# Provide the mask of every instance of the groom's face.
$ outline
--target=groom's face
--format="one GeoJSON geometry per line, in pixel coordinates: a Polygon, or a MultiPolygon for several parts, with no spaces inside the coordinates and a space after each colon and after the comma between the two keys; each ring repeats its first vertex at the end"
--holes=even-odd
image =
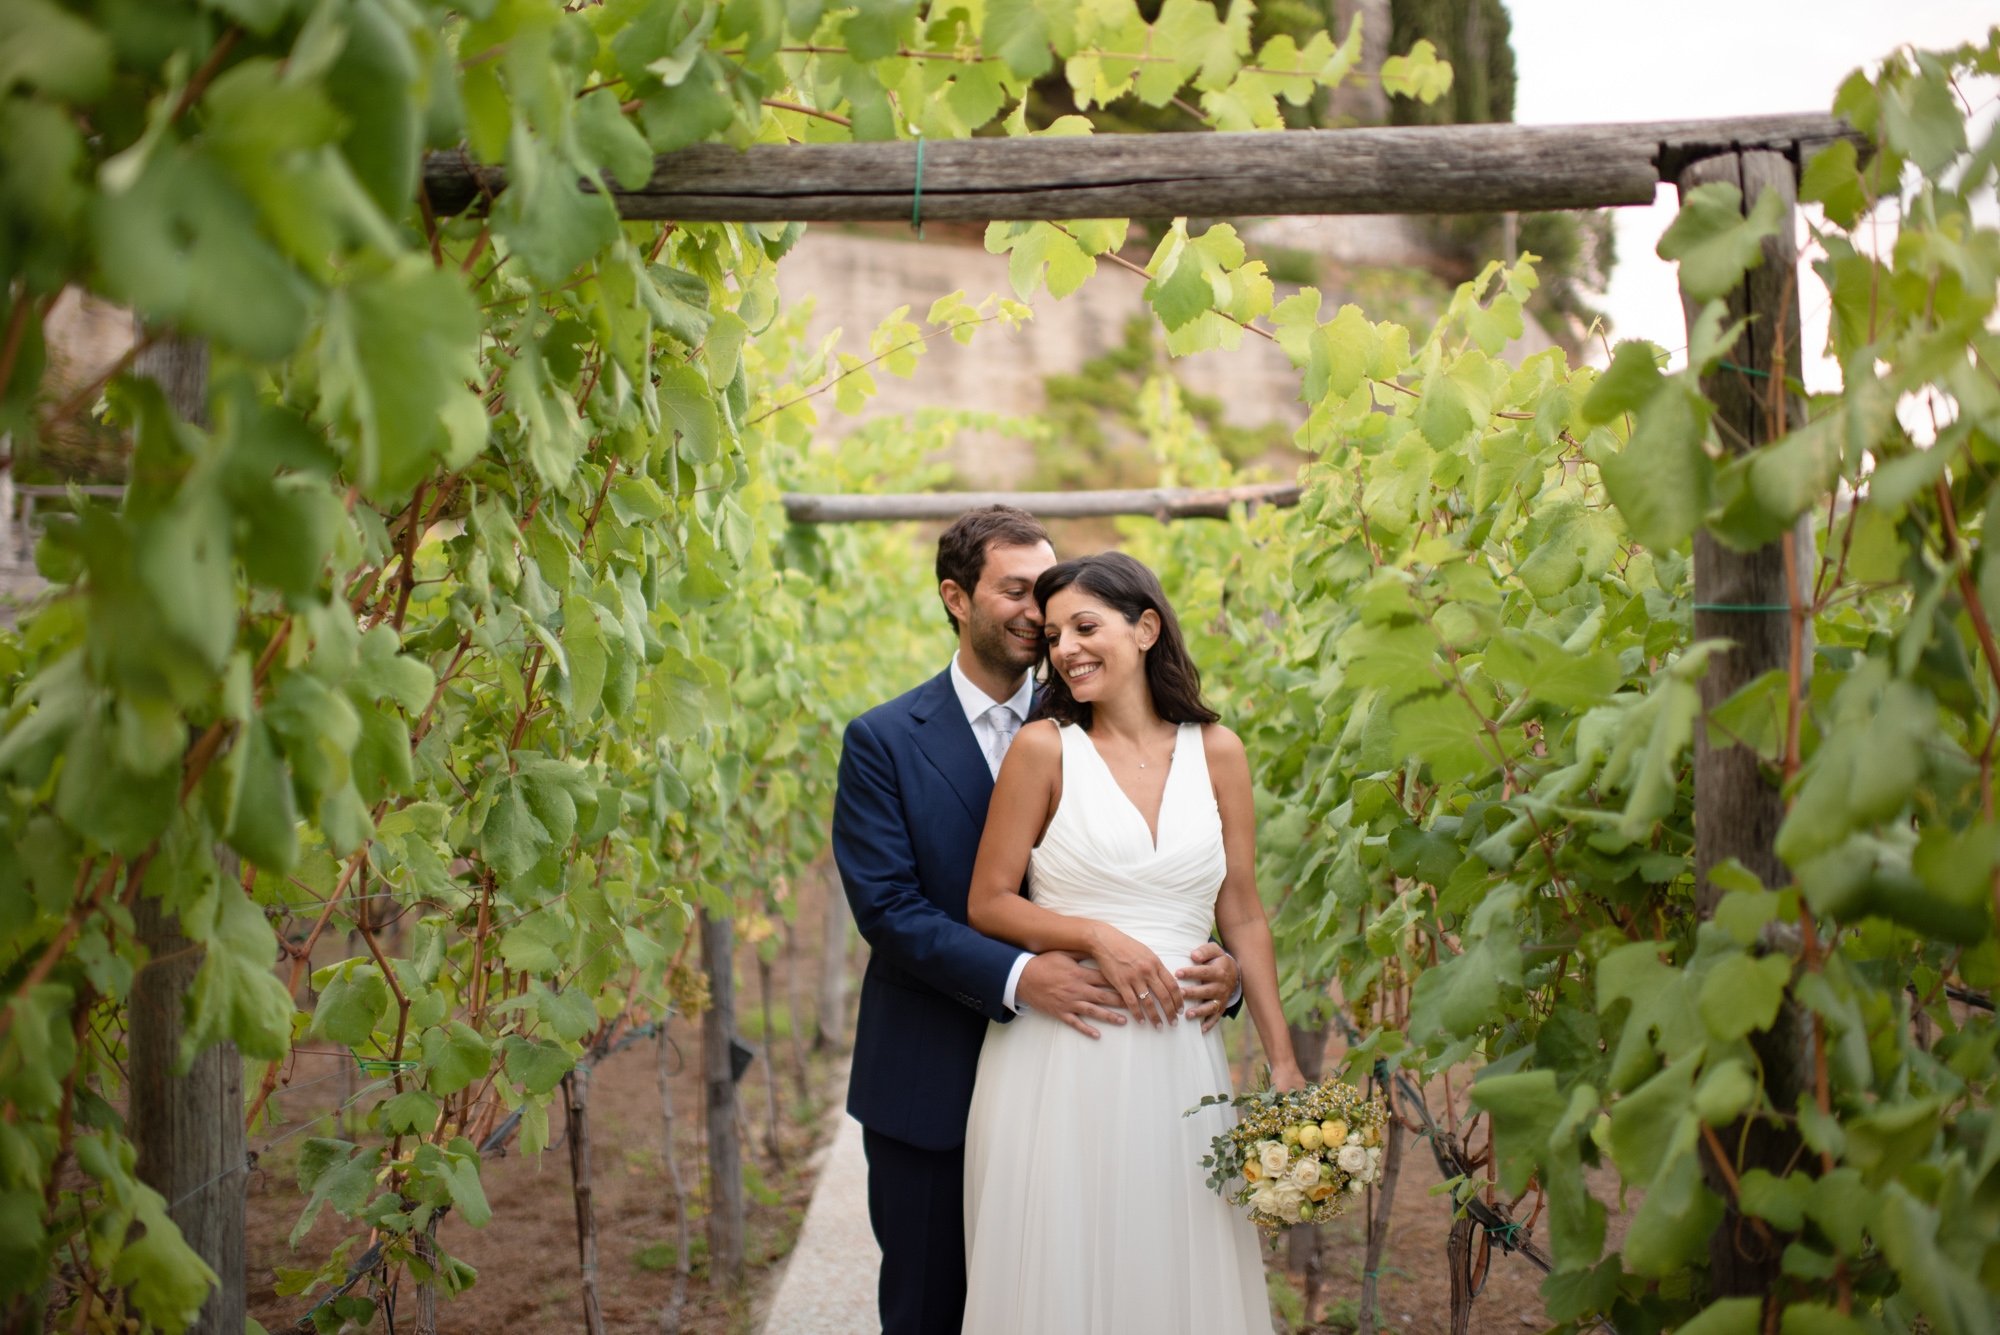
{"type": "Polygon", "coordinates": [[[991,671],[1014,679],[1034,665],[1039,655],[1043,617],[1032,593],[1037,577],[1057,560],[1050,544],[1006,545],[996,543],[987,548],[985,562],[970,598],[952,598],[952,609],[961,621],[961,645],[991,671]]]}

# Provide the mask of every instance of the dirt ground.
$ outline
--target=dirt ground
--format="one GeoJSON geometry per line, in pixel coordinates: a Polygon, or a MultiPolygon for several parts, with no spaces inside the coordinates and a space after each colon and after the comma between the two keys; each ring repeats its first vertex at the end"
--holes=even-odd
{"type": "MultiPolygon", "coordinates": [[[[774,1286],[775,1268],[794,1243],[813,1187],[809,1165],[829,1125],[824,1101],[839,1053],[810,1051],[824,906],[816,876],[798,887],[797,953],[808,1092],[802,1101],[795,1081],[783,954],[774,969],[773,1068],[779,1094],[781,1162],[765,1151],[766,1085],[762,1062],[754,1064],[738,1088],[750,1136],[746,1142],[748,1283],[738,1295],[708,1284],[699,1186],[706,1153],[702,1136],[699,1025],[673,1019],[666,1056],[674,1105],[675,1153],[694,1202],[690,1223],[694,1273],[681,1328],[692,1335],[729,1335],[757,1330],[774,1286]]],[[[551,1148],[537,1159],[513,1153],[486,1161],[482,1180],[494,1217],[478,1231],[453,1212],[439,1231],[443,1248],[478,1269],[476,1285],[438,1307],[439,1335],[489,1335],[501,1331],[584,1331],[575,1218],[562,1112],[551,1108],[551,1148]]],[[[608,1335],[657,1332],[674,1284],[675,1204],[664,1158],[664,1123],[657,1081],[660,1047],[649,1039],[605,1058],[592,1076],[591,1114],[600,1306],[608,1335]]],[[[299,1147],[312,1136],[368,1139],[337,1130],[330,1113],[365,1082],[342,1057],[301,1055],[278,1102],[287,1120],[251,1135],[259,1164],[250,1184],[247,1226],[250,1314],[274,1333],[287,1329],[318,1299],[275,1294],[276,1271],[317,1266],[354,1227],[327,1209],[294,1250],[287,1241],[306,1199],[295,1181],[299,1147]]],[[[737,961],[739,1033],[761,1049],[763,1032],[755,957],[746,949],[737,961]]],[[[411,1330],[412,1295],[398,1294],[397,1327],[411,1330]]],[[[316,967],[343,957],[343,947],[316,950],[316,967]]]]}
{"type": "MultiPolygon", "coordinates": [[[[1452,1224],[1451,1203],[1429,1142],[1405,1134],[1400,1175],[1392,1210],[1389,1240],[1381,1262],[1377,1300],[1378,1330],[1399,1335],[1443,1335],[1450,1330],[1450,1282],[1445,1249],[1452,1224]]],[[[1320,1228],[1321,1283],[1312,1321],[1301,1325],[1306,1284],[1304,1271],[1289,1269],[1289,1239],[1280,1238],[1266,1250],[1267,1273],[1281,1309],[1292,1306],[1295,1332],[1351,1331],[1356,1325],[1366,1256],[1364,1215],[1359,1206],[1320,1228]]],[[[1545,1273],[1523,1255],[1504,1253],[1492,1248],[1485,1283],[1474,1303],[1468,1329],[1475,1335],[1519,1335],[1548,1328],[1539,1288],[1545,1273]]],[[[1594,1193],[1616,1206],[1616,1177],[1607,1170],[1585,1170],[1594,1193]]],[[[1607,1250],[1619,1247],[1631,1215],[1613,1212],[1607,1224],[1607,1250]]],[[[1446,1104],[1443,1081],[1433,1081],[1425,1093],[1434,1115],[1442,1117],[1446,1104]]],[[[1465,1109],[1463,1070],[1452,1072],[1460,1115],[1465,1109]]],[[[1547,1253],[1545,1218],[1531,1232],[1547,1253]]],[[[1530,1196],[1515,1216],[1525,1222],[1533,1202],[1530,1196]]],[[[1328,1052],[1328,1070],[1340,1051],[1337,1041],[1328,1052]]],[[[1475,1278],[1478,1272],[1478,1238],[1475,1233],[1475,1278]]],[[[1475,1138],[1483,1149],[1483,1129],[1475,1138]]],[[[1639,1205],[1634,1193],[1628,1209],[1639,1205]]]]}
{"type": "MultiPolygon", "coordinates": [[[[783,955],[774,981],[774,1062],[780,1112],[780,1162],[765,1151],[766,1087],[762,1063],[754,1064],[740,1087],[749,1143],[748,1286],[735,1295],[707,1284],[699,1186],[702,1163],[699,1030],[682,1019],[671,1022],[667,1055],[675,1110],[675,1154],[695,1200],[691,1226],[695,1270],[682,1327],[695,1335],[749,1335],[759,1329],[812,1194],[815,1153],[833,1124],[826,1101],[841,1055],[806,1049],[807,1097],[794,1081],[783,955]]],[[[443,1247],[479,1270],[478,1283],[437,1310],[440,1335],[479,1335],[512,1330],[583,1332],[570,1169],[559,1110],[550,1124],[557,1145],[537,1160],[516,1153],[487,1161],[484,1182],[494,1218],[476,1231],[454,1213],[440,1230],[443,1247]]],[[[593,1078],[592,1115],[601,1308],[609,1335],[656,1333],[673,1286],[674,1207],[663,1154],[664,1127],[657,1084],[658,1046],[646,1041],[604,1059],[593,1078]]],[[[333,1056],[301,1055],[279,1104],[287,1121],[252,1136],[260,1155],[249,1196],[250,1312],[274,1334],[293,1325],[312,1300],[275,1294],[276,1271],[318,1264],[352,1229],[328,1209],[294,1251],[286,1242],[305,1200],[294,1178],[299,1148],[307,1137],[340,1134],[329,1114],[364,1081],[333,1056]]],[[[1427,1142],[1407,1138],[1378,1299],[1379,1329],[1399,1335],[1441,1335],[1448,1331],[1449,1283],[1444,1252],[1451,1210],[1427,1142]]],[[[1366,1251],[1359,1208],[1320,1227],[1322,1277],[1312,1322],[1303,1322],[1304,1273],[1287,1269],[1289,1247],[1282,1237],[1266,1252],[1267,1274],[1294,1331],[1321,1334],[1354,1328],[1366,1251]]],[[[1540,1271],[1524,1257],[1496,1252],[1470,1324],[1479,1335],[1521,1335],[1544,1328],[1540,1271]]],[[[796,954],[803,1022],[809,1039],[817,988],[825,888],[815,878],[799,887],[796,954]]],[[[746,951],[738,963],[740,1031],[761,1046],[755,959],[746,951]]],[[[1247,1020],[1231,1021],[1231,1052],[1243,1052],[1247,1020]]],[[[409,1330],[410,1294],[403,1293],[396,1323],[409,1330]]],[[[1628,1217],[1613,1215],[1610,1246],[1616,1246],[1628,1217]]],[[[1444,1108],[1441,1081],[1428,1090],[1433,1110],[1444,1108]]],[[[336,943],[316,963],[330,963],[343,952],[336,943]]]]}

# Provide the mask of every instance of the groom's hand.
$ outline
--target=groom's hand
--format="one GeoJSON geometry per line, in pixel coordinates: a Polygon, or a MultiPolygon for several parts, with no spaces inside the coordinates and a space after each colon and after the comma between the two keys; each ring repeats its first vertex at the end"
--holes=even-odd
{"type": "Polygon", "coordinates": [[[1211,941],[1202,943],[1191,953],[1192,965],[1175,972],[1189,1005],[1185,1013],[1187,1018],[1201,1018],[1204,1033],[1219,1022],[1229,1001],[1237,992],[1240,982],[1240,971],[1236,961],[1217,944],[1211,941]]]}
{"type": "Polygon", "coordinates": [[[1067,953],[1052,951],[1035,956],[1023,968],[1015,993],[1017,1001],[1044,1015],[1057,1018],[1091,1038],[1102,1037],[1087,1021],[1091,1019],[1118,1025],[1127,1024],[1127,1017],[1118,1009],[1122,1004],[1118,992],[1107,984],[1099,971],[1087,968],[1067,953]]]}

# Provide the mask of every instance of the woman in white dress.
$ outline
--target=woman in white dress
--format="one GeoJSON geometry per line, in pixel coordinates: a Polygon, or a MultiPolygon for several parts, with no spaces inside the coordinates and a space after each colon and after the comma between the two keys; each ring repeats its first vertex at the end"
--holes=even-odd
{"type": "Polygon", "coordinates": [[[1044,612],[1049,668],[1038,713],[1013,742],[997,780],[971,886],[968,914],[974,928],[1032,951],[1063,950],[1095,963],[1122,998],[1126,1014],[1096,1033],[1032,1012],[989,1028],[980,1059],[966,1142],[967,1335],[1264,1335],[1271,1327],[1257,1232],[1241,1212],[1207,1189],[1200,1159],[1235,1114],[1224,1105],[1184,1117],[1203,1097],[1232,1089],[1222,1035],[1186,1017],[1174,973],[1215,930],[1240,966],[1243,992],[1279,1088],[1303,1087],[1280,1005],[1271,935],[1255,883],[1253,790],[1244,746],[1200,701],[1199,678],[1157,578],[1142,564],[1117,552],[1065,561],[1042,574],[1035,591],[1044,612]]]}

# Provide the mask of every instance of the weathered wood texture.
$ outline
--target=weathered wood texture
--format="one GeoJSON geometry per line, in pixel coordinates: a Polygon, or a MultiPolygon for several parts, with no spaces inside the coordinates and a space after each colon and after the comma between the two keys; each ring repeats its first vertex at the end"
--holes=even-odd
{"type": "Polygon", "coordinates": [[[711,916],[705,908],[698,913],[703,963],[710,980],[710,1008],[702,1016],[704,1079],[709,1178],[707,1219],[711,1278],[731,1287],[743,1282],[745,1262],[745,1209],[736,1085],[730,1044],[736,1031],[733,922],[726,916],[711,916]]]}
{"type": "Polygon", "coordinates": [[[841,1051],[846,1045],[845,1022],[848,992],[849,945],[852,934],[850,909],[838,871],[829,859],[824,866],[824,922],[821,949],[821,966],[814,1047],[819,1050],[841,1051]]]}
{"type": "Polygon", "coordinates": [[[586,1335],[605,1335],[599,1296],[597,1227],[594,1210],[594,1180],[589,1116],[590,1084],[594,1062],[588,1059],[580,1062],[561,1082],[566,1112],[566,1132],[572,1180],[578,1254],[581,1302],[586,1335]]]}
{"type": "MultiPolygon", "coordinates": [[[[158,897],[142,894],[133,905],[134,936],[149,958],[133,981],[128,1007],[129,1130],[137,1153],[137,1176],[160,1193],[190,1246],[219,1277],[191,1331],[195,1335],[236,1335],[245,1329],[246,1293],[245,1228],[249,1163],[244,1118],[243,1061],[234,1043],[212,1044],[181,1069],[185,1006],[204,958],[203,949],[182,935],[178,917],[164,910],[158,897]]],[[[204,340],[166,336],[135,358],[134,374],[154,379],[175,412],[184,419],[205,424],[209,353],[204,340]]],[[[235,854],[218,849],[219,875],[233,878],[239,870],[235,854]]]]}
{"type": "MultiPolygon", "coordinates": [[[[1783,540],[1750,553],[1732,551],[1704,532],[1694,537],[1695,638],[1727,638],[1732,646],[1713,656],[1700,688],[1704,719],[1695,726],[1696,888],[1698,916],[1711,918],[1722,893],[1709,879],[1710,869],[1733,857],[1772,886],[1792,880],[1773,848],[1784,813],[1783,795],[1747,747],[1710,745],[1705,716],[1746,683],[1790,663],[1789,598],[1783,540]]],[[[1764,242],[1762,262],[1729,298],[1729,321],[1749,317],[1746,331],[1702,389],[1716,405],[1717,436],[1734,453],[1767,443],[1803,420],[1803,405],[1785,389],[1785,377],[1800,367],[1801,334],[1795,227],[1796,180],[1790,162],[1780,154],[1760,151],[1720,155],[1690,165],[1679,178],[1681,192],[1715,181],[1739,187],[1747,209],[1767,190],[1777,190],[1787,205],[1778,233],[1764,242]]],[[[1706,1141],[1701,1148],[1705,1182],[1729,1207],[1709,1242],[1711,1290],[1716,1296],[1764,1296],[1778,1283],[1787,1235],[1736,1210],[1732,1186],[1738,1173],[1754,1166],[1781,1176],[1798,1155],[1799,1138],[1792,1128],[1760,1118],[1716,1128],[1718,1140],[1738,1161],[1732,1170],[1718,1162],[1706,1141]]],[[[1774,1107],[1791,1108],[1805,1085],[1805,1048],[1799,1010],[1788,1000],[1771,1031],[1753,1036],[1766,1091],[1774,1107]]],[[[1812,569],[1809,525],[1799,551],[1801,573],[1812,569]]],[[[1700,307],[1684,301],[1690,330],[1700,307]]]]}
{"type": "MultiPolygon", "coordinates": [[[[1107,135],[1063,138],[981,138],[925,143],[921,210],[925,219],[969,221],[1133,217],[1391,213],[1483,213],[1651,204],[1656,184],[1676,179],[1685,163],[1723,151],[1772,150],[1796,164],[1825,143],[1854,134],[1844,121],[1821,113],[1695,121],[1559,126],[1495,124],[1318,131],[1107,135]]],[[[697,145],[658,157],[651,181],[641,190],[611,192],[625,218],[699,221],[908,221],[917,180],[915,142],[815,145],[697,145]]],[[[505,169],[477,165],[461,150],[427,156],[423,179],[432,206],[440,214],[456,214],[505,189],[505,169]]]]}
{"type": "MultiPolygon", "coordinates": [[[[1787,395],[1781,410],[1771,388],[1800,367],[1800,308],[1796,282],[1795,185],[1789,162],[1778,154],[1760,152],[1716,156],[1691,165],[1679,181],[1683,192],[1712,181],[1738,186],[1748,208],[1767,189],[1778,190],[1788,205],[1778,234],[1763,243],[1764,259],[1729,298],[1729,321],[1751,317],[1744,334],[1702,386],[1715,405],[1716,434],[1726,448],[1739,452],[1774,439],[1803,419],[1802,405],[1787,395]]],[[[1782,542],[1746,554],[1733,551],[1703,531],[1694,537],[1695,639],[1726,638],[1734,646],[1713,656],[1700,690],[1704,715],[1753,679],[1788,664],[1790,623],[1784,610],[1723,611],[1716,608],[1784,609],[1789,604],[1782,542]]],[[[1697,905],[1706,918],[1721,894],[1708,880],[1709,869],[1732,856],[1772,885],[1791,879],[1772,849],[1785,810],[1779,789],[1762,774],[1756,754],[1745,746],[1711,747],[1705,727],[1695,729],[1697,905]]],[[[1701,308],[1687,300],[1686,312],[1690,330],[1701,308]]]]}
{"type": "Polygon", "coordinates": [[[1268,504],[1284,508],[1298,504],[1301,488],[1295,483],[1269,483],[1227,488],[1165,488],[1062,492],[962,492],[862,495],[786,493],[782,498],[790,520],[801,523],[839,523],[953,519],[969,511],[996,504],[1016,506],[1044,519],[1067,519],[1123,515],[1151,515],[1161,519],[1190,518],[1226,518],[1233,504],[1268,504]]]}
{"type": "Polygon", "coordinates": [[[130,1093],[128,1120],[140,1179],[160,1193],[190,1247],[214,1270],[219,1280],[190,1331],[195,1335],[237,1335],[245,1329],[246,1295],[245,1229],[248,1164],[244,1121],[243,1062],[233,1042],[213,1045],[196,1055],[184,1073],[176,1071],[184,1029],[184,1004],[203,960],[203,951],[182,935],[177,917],[162,911],[157,897],[141,896],[133,906],[134,936],[150,957],[133,981],[127,1014],[130,1093]]]}

